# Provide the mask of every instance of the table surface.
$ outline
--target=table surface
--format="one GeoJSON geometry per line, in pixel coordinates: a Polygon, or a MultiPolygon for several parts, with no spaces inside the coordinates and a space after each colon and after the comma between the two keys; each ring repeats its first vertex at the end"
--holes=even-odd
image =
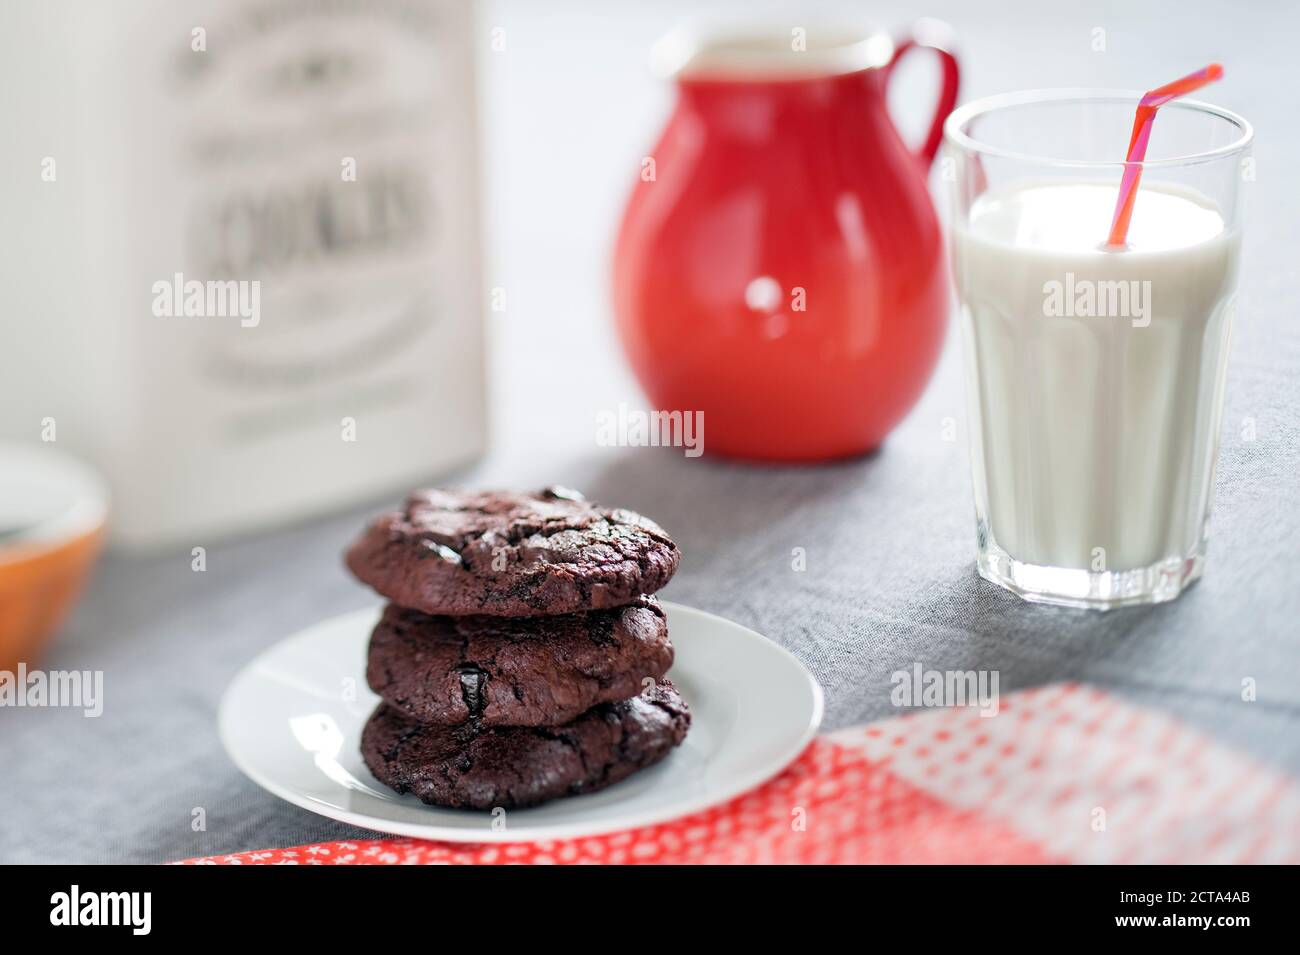
{"type": "MultiPolygon", "coordinates": [[[[639,161],[671,101],[642,65],[647,45],[689,9],[689,4],[492,3],[484,18],[507,29],[507,51],[484,57],[490,283],[509,289],[509,311],[491,316],[493,439],[491,453],[472,468],[441,479],[469,485],[571,485],[600,500],[645,511],[674,533],[685,556],[666,597],[738,620],[788,647],[810,667],[826,690],[828,729],[891,716],[890,673],[912,667],[998,670],[1003,693],[1052,681],[1080,679],[1174,714],[1264,763],[1300,775],[1300,346],[1293,315],[1300,291],[1294,244],[1300,204],[1293,168],[1300,143],[1292,94],[1277,82],[1300,26],[1300,8],[1285,3],[1160,5],[999,2],[988,7],[953,1],[928,4],[923,12],[949,19],[963,40],[965,98],[1029,86],[1149,87],[1220,59],[1228,75],[1209,98],[1246,115],[1257,127],[1257,179],[1250,184],[1245,262],[1233,343],[1215,514],[1205,579],[1172,605],[1099,614],[1030,606],[978,580],[973,569],[973,517],[955,327],[925,398],[876,456],[815,468],[755,468],[658,449],[601,448],[595,442],[596,411],[643,401],[620,358],[609,324],[606,273],[611,232],[639,161]],[[559,341],[575,360],[562,376],[544,361],[559,341]],[[1097,26],[1107,31],[1105,53],[1090,47],[1097,26]],[[791,569],[795,547],[806,549],[807,570],[791,569]],[[957,441],[943,440],[946,418],[958,422],[957,441]],[[1257,681],[1257,699],[1242,701],[1245,679],[1257,681]]],[[[51,668],[104,670],[106,707],[99,720],[63,709],[0,712],[0,861],[154,861],[359,835],[266,794],[236,771],[216,739],[215,712],[225,684],[258,652],[308,624],[377,601],[344,573],[339,555],[366,515],[391,501],[376,501],[351,513],[209,548],[207,573],[192,573],[188,553],[108,558],[45,664],[51,668]],[[194,809],[204,809],[206,829],[194,832],[194,809]]],[[[920,62],[900,76],[899,110],[920,116],[932,82],[920,62]]],[[[875,4],[877,22],[900,26],[922,11],[899,4],[875,4]]]]}

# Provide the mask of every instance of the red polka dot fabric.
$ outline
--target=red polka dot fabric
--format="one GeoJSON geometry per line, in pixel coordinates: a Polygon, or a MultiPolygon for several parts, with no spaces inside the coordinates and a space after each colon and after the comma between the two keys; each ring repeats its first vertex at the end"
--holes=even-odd
{"type": "Polygon", "coordinates": [[[465,845],[398,839],[316,844],[186,860],[185,864],[350,864],[1013,863],[1300,863],[1300,787],[1162,714],[1135,707],[1097,689],[1077,684],[1058,684],[1003,697],[993,714],[969,707],[909,711],[908,715],[821,736],[782,774],[744,797],[689,817],[641,829],[582,839],[498,845],[465,845]]]}

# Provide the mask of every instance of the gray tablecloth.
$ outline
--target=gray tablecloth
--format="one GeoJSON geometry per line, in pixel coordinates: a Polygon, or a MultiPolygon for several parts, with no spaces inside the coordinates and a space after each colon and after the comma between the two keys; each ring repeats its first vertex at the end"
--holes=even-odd
{"type": "MultiPolygon", "coordinates": [[[[1145,13],[1134,4],[1055,10],[1038,3],[951,4],[925,9],[952,20],[965,40],[968,96],[1027,86],[1151,86],[1221,58],[1229,75],[1211,97],[1256,123],[1258,176],[1251,189],[1245,270],[1233,346],[1213,534],[1205,579],[1174,604],[1102,615],[1033,607],[977,580],[973,567],[973,518],[955,330],[924,400],[874,458],[816,468],[754,468],[653,449],[601,449],[594,440],[596,411],[642,401],[611,339],[605,290],[608,239],[621,199],[667,100],[641,69],[639,52],[684,9],[642,4],[600,14],[598,43],[582,5],[497,4],[486,15],[508,28],[509,56],[488,63],[485,114],[489,136],[493,239],[489,284],[510,288],[510,312],[492,317],[494,449],[484,461],[449,480],[475,486],[562,483],[653,516],[675,534],[685,557],[666,597],[730,617],[782,643],[805,661],[826,688],[828,728],[892,715],[889,675],[911,667],[1000,670],[1002,693],[1055,680],[1083,680],[1176,715],[1263,762],[1300,774],[1300,348],[1294,316],[1300,290],[1295,245],[1300,199],[1293,172],[1300,142],[1291,93],[1279,82],[1300,23],[1294,4],[1186,4],[1145,13]],[[1107,30],[1107,52],[1090,49],[1093,26],[1107,30]],[[790,566],[794,547],[806,548],[807,571],[790,566]],[[943,440],[942,421],[959,421],[957,441],[943,440]],[[1242,701],[1244,678],[1257,681],[1258,699],[1242,701]],[[1242,438],[1246,418],[1254,421],[1254,441],[1242,438]]],[[[88,594],[45,663],[51,668],[104,669],[107,705],[100,720],[64,710],[0,710],[0,861],[156,861],[359,834],[282,802],[239,775],[216,740],[215,712],[223,687],[253,655],[305,625],[377,600],[345,575],[338,555],[365,515],[395,496],[326,520],[209,548],[207,573],[192,573],[187,550],[146,558],[114,556],[103,563],[88,594]],[[191,828],[194,808],[206,811],[206,832],[191,828]]],[[[900,23],[921,10],[894,5],[877,12],[883,22],[900,23]]],[[[904,85],[903,108],[925,94],[904,85]]]]}

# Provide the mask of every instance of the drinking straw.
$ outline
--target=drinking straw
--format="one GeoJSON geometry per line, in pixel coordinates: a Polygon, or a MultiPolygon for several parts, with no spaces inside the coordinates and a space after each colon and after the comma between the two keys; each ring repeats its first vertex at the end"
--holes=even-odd
{"type": "Polygon", "coordinates": [[[1142,169],[1155,117],[1159,107],[1176,98],[1198,89],[1223,77],[1223,67],[1217,63],[1212,63],[1205,68],[1147,92],[1141,99],[1137,108],[1123,174],[1107,245],[1120,248],[1125,245],[1142,169]]]}

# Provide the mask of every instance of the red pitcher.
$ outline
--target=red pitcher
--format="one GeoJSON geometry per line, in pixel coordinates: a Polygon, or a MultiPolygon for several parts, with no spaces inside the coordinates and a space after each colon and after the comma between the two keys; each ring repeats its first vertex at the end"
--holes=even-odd
{"type": "Polygon", "coordinates": [[[958,62],[942,45],[913,36],[897,43],[882,34],[824,38],[795,31],[764,37],[726,37],[695,43],[671,38],[658,52],[671,60],[678,88],[677,105],[655,149],[642,161],[641,178],[625,212],[615,252],[614,295],[619,334],[636,373],[656,410],[704,413],[705,449],[752,459],[810,462],[873,451],[919,397],[933,369],[943,340],[948,306],[944,246],[925,180],[958,90],[958,62]],[[888,114],[885,89],[902,54],[923,47],[935,50],[942,62],[942,90],[927,137],[918,150],[905,146],[888,114]]]}

